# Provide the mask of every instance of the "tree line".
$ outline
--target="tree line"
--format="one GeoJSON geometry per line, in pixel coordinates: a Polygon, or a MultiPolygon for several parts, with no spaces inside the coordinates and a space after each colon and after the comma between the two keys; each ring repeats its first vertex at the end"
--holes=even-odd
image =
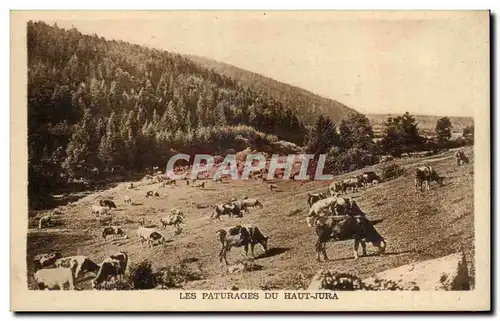
{"type": "MultiPolygon", "coordinates": [[[[337,126],[330,118],[321,115],[312,123],[306,120],[291,100],[282,101],[262,92],[255,92],[232,79],[205,68],[180,55],[113,40],[109,41],[95,35],[83,35],[74,28],[67,30],[40,22],[29,21],[27,27],[28,69],[28,195],[42,195],[72,178],[100,175],[118,168],[132,173],[156,166],[164,166],[169,157],[180,152],[190,154],[200,153],[223,154],[230,149],[241,150],[249,146],[260,151],[275,152],[280,141],[293,143],[314,154],[328,153],[327,165],[333,173],[352,170],[378,162],[378,155],[387,154],[398,156],[402,153],[450,145],[451,123],[441,120],[436,128],[438,142],[431,142],[420,136],[415,119],[409,113],[386,120],[383,140],[375,143],[372,127],[367,117],[357,113],[350,114],[337,126]]],[[[464,144],[473,142],[473,128],[467,128],[468,135],[464,129],[464,144]]],[[[277,151],[286,153],[286,148],[277,151]]]]}

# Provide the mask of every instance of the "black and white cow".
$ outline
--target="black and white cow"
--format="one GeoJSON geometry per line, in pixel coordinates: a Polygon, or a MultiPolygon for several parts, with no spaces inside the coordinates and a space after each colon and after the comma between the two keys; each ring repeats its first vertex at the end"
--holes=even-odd
{"type": "Polygon", "coordinates": [[[260,243],[266,253],[268,249],[268,237],[263,235],[257,226],[244,226],[238,225],[228,229],[221,229],[216,232],[217,237],[220,241],[222,247],[219,253],[219,257],[220,263],[224,259],[225,263],[228,264],[226,256],[228,251],[233,247],[244,247],[245,251],[245,255],[248,256],[248,248],[250,244],[251,252],[252,256],[255,257],[254,250],[254,246],[260,243]]]}

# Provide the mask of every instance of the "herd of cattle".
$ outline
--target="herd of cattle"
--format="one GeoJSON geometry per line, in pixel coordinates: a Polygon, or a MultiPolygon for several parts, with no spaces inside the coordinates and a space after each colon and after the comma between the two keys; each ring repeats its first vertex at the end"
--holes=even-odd
{"type": "MultiPolygon", "coordinates": [[[[357,176],[330,183],[327,191],[319,193],[307,193],[307,203],[309,208],[306,220],[307,226],[313,229],[317,237],[314,247],[319,262],[322,254],[327,261],[326,244],[330,241],[354,240],[354,258],[358,259],[358,250],[361,243],[363,256],[366,256],[366,242],[372,243],[378,250],[379,255],[385,253],[386,241],[374,227],[373,223],[368,219],[355,200],[344,196],[351,189],[352,193],[381,183],[382,179],[373,170],[357,176]]],[[[39,289],[64,289],[64,285],[69,285],[69,289],[74,289],[75,280],[89,272],[96,274],[92,283],[93,288],[98,288],[106,282],[124,277],[128,262],[128,254],[122,251],[111,255],[98,264],[85,255],[62,257],[60,253],[39,254],[33,258],[35,272],[33,276],[39,289]]],[[[232,247],[243,247],[247,256],[249,246],[253,257],[255,244],[261,244],[265,254],[268,250],[268,239],[256,225],[247,226],[237,225],[230,228],[216,230],[216,237],[220,242],[219,261],[228,264],[226,255],[232,247]]],[[[181,230],[179,225],[187,223],[183,212],[177,209],[172,209],[169,215],[161,217],[158,225],[149,226],[144,218],[140,219],[136,233],[142,248],[146,242],[149,248],[159,244],[166,245],[166,239],[155,226],[165,229],[169,226],[175,226],[177,235],[181,230]]],[[[99,204],[92,205],[91,212],[104,226],[101,234],[104,240],[109,236],[128,238],[125,228],[110,225],[113,216],[112,210],[118,208],[111,199],[99,200],[99,204]]],[[[263,208],[263,204],[258,200],[244,196],[240,199],[232,198],[228,202],[214,206],[210,219],[221,221],[221,216],[240,217],[254,207],[263,208]]],[[[435,169],[430,166],[420,166],[414,171],[415,190],[429,190],[429,184],[434,181],[443,186],[444,177],[438,175],[435,169]]],[[[457,165],[470,162],[464,152],[460,150],[455,153],[457,165]]],[[[53,213],[40,218],[39,229],[50,223],[53,213]]],[[[160,197],[158,192],[148,191],[145,198],[160,197]]],[[[160,186],[177,185],[177,181],[162,181],[160,186]]],[[[132,204],[131,196],[125,195],[123,199],[125,204],[132,204]]],[[[262,178],[271,190],[277,185],[262,178]]],[[[193,181],[192,186],[204,188],[204,182],[195,185],[193,181]]],[[[132,182],[128,188],[133,188],[132,182]]],[[[186,185],[190,184],[188,179],[186,185]]]]}

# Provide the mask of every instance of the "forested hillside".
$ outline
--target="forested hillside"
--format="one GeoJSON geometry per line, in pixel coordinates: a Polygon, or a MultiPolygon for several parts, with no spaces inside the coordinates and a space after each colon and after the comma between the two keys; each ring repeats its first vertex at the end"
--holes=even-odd
{"type": "Polygon", "coordinates": [[[79,175],[82,170],[98,168],[101,172],[117,166],[132,171],[163,163],[172,153],[221,152],[238,144],[236,137],[262,144],[280,139],[303,145],[307,132],[302,115],[297,113],[297,106],[308,103],[303,99],[295,104],[292,99],[255,91],[237,84],[232,79],[205,68],[183,56],[119,41],[109,41],[96,35],[84,35],[75,29],[67,30],[40,22],[29,22],[27,28],[28,64],[28,130],[30,191],[39,191],[62,177],[79,175]]]}
{"type": "Polygon", "coordinates": [[[270,78],[225,63],[202,57],[191,55],[188,57],[203,66],[209,68],[222,75],[230,77],[243,86],[247,87],[262,94],[267,95],[284,103],[285,105],[290,106],[308,123],[314,122],[319,115],[324,115],[329,117],[338,125],[347,115],[358,112],[337,101],[325,98],[314,94],[301,88],[282,83],[270,78]]]}

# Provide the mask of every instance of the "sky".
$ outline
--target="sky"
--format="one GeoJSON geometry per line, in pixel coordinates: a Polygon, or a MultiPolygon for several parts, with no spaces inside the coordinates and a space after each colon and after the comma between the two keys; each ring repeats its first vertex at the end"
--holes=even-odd
{"type": "Polygon", "coordinates": [[[66,28],[75,27],[85,34],[94,33],[108,39],[115,39],[174,52],[202,56],[237,66],[339,101],[363,113],[404,113],[450,116],[474,116],[475,110],[489,104],[489,29],[487,12],[316,12],[299,12],[283,11],[251,12],[180,11],[168,12],[104,13],[100,12],[60,13],[38,13],[40,20],[66,28]]]}

